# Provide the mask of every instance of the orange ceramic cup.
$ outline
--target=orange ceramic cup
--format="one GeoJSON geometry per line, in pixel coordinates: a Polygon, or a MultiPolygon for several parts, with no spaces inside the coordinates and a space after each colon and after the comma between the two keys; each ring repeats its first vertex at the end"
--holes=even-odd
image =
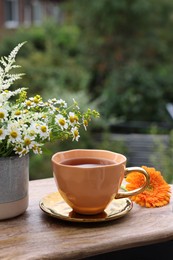
{"type": "Polygon", "coordinates": [[[126,168],[127,159],[124,155],[106,150],[80,149],[75,149],[56,153],[52,157],[53,176],[59,192],[67,204],[76,212],[82,214],[96,214],[102,212],[114,198],[124,198],[141,193],[149,185],[149,175],[142,167],[134,167],[126,168]],[[125,176],[132,171],[137,171],[142,173],[145,177],[145,184],[139,188],[132,191],[119,192],[120,187],[125,176]]]}

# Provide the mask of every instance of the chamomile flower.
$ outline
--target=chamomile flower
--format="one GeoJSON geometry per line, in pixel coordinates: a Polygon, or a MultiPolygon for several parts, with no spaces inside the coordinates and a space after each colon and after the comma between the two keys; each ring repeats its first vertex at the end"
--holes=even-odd
{"type": "Polygon", "coordinates": [[[32,147],[32,149],[35,155],[36,154],[42,154],[42,152],[41,145],[37,143],[32,147]]]}
{"type": "Polygon", "coordinates": [[[8,127],[8,131],[9,139],[12,143],[15,142],[20,142],[21,140],[21,134],[20,127],[18,123],[9,123],[8,127]]]}
{"type": "Polygon", "coordinates": [[[73,137],[73,142],[74,140],[78,141],[80,136],[79,133],[79,131],[77,127],[73,127],[71,130],[73,137]]]}
{"type": "Polygon", "coordinates": [[[32,103],[34,103],[30,100],[26,100],[25,102],[25,106],[26,105],[28,109],[32,107],[32,103]]]}
{"type": "Polygon", "coordinates": [[[29,136],[34,138],[34,136],[36,136],[38,132],[38,128],[36,123],[34,122],[35,123],[32,122],[30,126],[27,128],[26,132],[29,136]]]}
{"type": "Polygon", "coordinates": [[[23,141],[24,147],[28,147],[26,148],[31,149],[35,143],[34,142],[34,138],[28,135],[27,135],[23,137],[23,141]]]}
{"type": "Polygon", "coordinates": [[[59,104],[63,107],[66,108],[67,106],[67,104],[64,100],[60,99],[58,101],[57,99],[57,104],[59,104]]]}
{"type": "Polygon", "coordinates": [[[73,112],[69,112],[69,114],[68,119],[70,120],[68,120],[70,125],[74,126],[78,121],[79,119],[77,115],[73,112]]]}
{"type": "Polygon", "coordinates": [[[3,126],[1,129],[0,127],[0,140],[4,140],[5,139],[7,134],[7,130],[6,129],[5,130],[3,126]]]}
{"type": "Polygon", "coordinates": [[[8,101],[8,99],[12,96],[12,92],[7,90],[3,92],[0,94],[0,104],[3,104],[8,101]]]}
{"type": "Polygon", "coordinates": [[[14,118],[18,118],[18,119],[22,117],[22,111],[19,109],[12,111],[12,117],[14,118]]]}
{"type": "Polygon", "coordinates": [[[63,115],[59,114],[57,116],[56,114],[55,120],[58,125],[59,125],[62,130],[65,129],[69,128],[68,127],[68,124],[66,119],[63,115]]]}
{"type": "Polygon", "coordinates": [[[55,98],[51,98],[53,99],[48,99],[48,103],[51,104],[56,105],[54,104],[58,104],[58,100],[55,98]]]}
{"type": "Polygon", "coordinates": [[[83,119],[83,125],[85,130],[87,130],[88,124],[88,120],[84,118],[83,119]]]}
{"type": "Polygon", "coordinates": [[[14,149],[15,152],[17,152],[15,153],[19,155],[19,157],[23,156],[29,153],[29,147],[16,146],[14,149]]]}
{"type": "Polygon", "coordinates": [[[0,107],[0,122],[4,122],[4,121],[8,120],[8,116],[10,111],[10,108],[8,104],[6,104],[0,107]]]}
{"type": "Polygon", "coordinates": [[[49,120],[49,115],[45,113],[41,113],[43,114],[40,114],[40,118],[44,123],[48,124],[49,120]]]}
{"type": "Polygon", "coordinates": [[[7,109],[5,108],[0,107],[0,121],[5,121],[7,119],[8,113],[7,109]]]}
{"type": "Polygon", "coordinates": [[[39,134],[40,138],[47,139],[48,138],[49,140],[50,136],[50,130],[49,130],[47,125],[43,124],[38,127],[39,129],[39,134]]]}

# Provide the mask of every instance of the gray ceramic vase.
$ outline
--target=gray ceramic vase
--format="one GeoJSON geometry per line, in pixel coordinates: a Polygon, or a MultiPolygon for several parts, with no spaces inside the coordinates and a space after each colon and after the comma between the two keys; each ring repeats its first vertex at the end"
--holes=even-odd
{"type": "Polygon", "coordinates": [[[27,156],[20,157],[16,156],[8,157],[1,157],[0,160],[0,220],[7,219],[18,216],[19,215],[25,212],[28,206],[28,196],[29,174],[29,155],[25,155],[27,156]]]}

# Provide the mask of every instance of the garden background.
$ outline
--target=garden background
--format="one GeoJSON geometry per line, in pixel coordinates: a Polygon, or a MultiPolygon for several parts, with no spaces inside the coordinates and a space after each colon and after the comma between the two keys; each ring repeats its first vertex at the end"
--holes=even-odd
{"type": "MultiPolygon", "coordinates": [[[[154,167],[162,172],[168,182],[173,184],[173,135],[172,131],[173,119],[168,111],[168,105],[173,103],[173,0],[95,0],[73,0],[69,1],[62,1],[61,6],[64,16],[63,21],[57,24],[53,19],[45,22],[40,26],[20,27],[14,30],[8,30],[1,32],[0,45],[0,56],[8,55],[11,50],[20,42],[27,41],[18,55],[18,62],[22,67],[21,71],[26,73],[23,79],[17,82],[18,86],[27,87],[29,95],[41,94],[45,99],[53,97],[65,99],[69,104],[74,97],[82,110],[88,107],[96,109],[100,112],[101,118],[93,121],[88,130],[80,133],[81,137],[79,142],[65,141],[46,145],[43,155],[30,155],[30,179],[52,177],[51,162],[51,157],[56,151],[78,148],[89,148],[108,149],[113,151],[125,153],[128,159],[128,167],[132,164],[130,155],[135,147],[128,144],[127,137],[138,137],[138,144],[142,140],[140,153],[145,152],[143,146],[149,141],[150,150],[147,162],[141,160],[139,163],[154,167]],[[145,140],[144,136],[150,138],[145,140]]],[[[132,139],[131,144],[135,143],[132,139]]]]}

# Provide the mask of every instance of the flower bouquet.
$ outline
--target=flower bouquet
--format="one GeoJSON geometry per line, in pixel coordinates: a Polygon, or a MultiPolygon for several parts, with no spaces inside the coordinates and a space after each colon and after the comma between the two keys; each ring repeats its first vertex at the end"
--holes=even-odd
{"type": "Polygon", "coordinates": [[[25,42],[18,44],[12,51],[8,57],[2,57],[0,60],[0,157],[6,157],[15,154],[21,156],[25,155],[31,151],[36,154],[42,154],[42,146],[47,142],[63,139],[71,138],[77,142],[80,136],[79,129],[82,125],[86,130],[91,117],[97,117],[100,115],[97,111],[89,109],[86,112],[82,113],[79,108],[77,103],[73,98],[73,104],[69,107],[64,100],[55,98],[44,101],[40,95],[28,98],[27,93],[25,88],[19,88],[15,90],[9,90],[10,86],[17,80],[21,78],[24,74],[22,73],[15,74],[9,72],[12,70],[20,67],[19,65],[15,65],[15,59],[18,52],[25,42]]]}

